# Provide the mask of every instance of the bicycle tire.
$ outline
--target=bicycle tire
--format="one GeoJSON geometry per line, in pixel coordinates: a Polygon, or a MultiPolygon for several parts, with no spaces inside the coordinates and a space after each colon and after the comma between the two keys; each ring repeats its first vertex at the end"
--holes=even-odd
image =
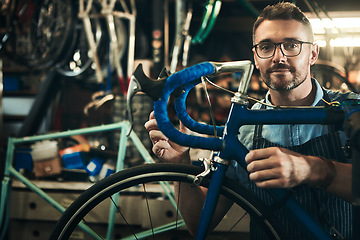
{"type": "MultiPolygon", "coordinates": [[[[154,181],[176,181],[189,183],[193,182],[195,176],[203,171],[202,167],[191,166],[180,164],[159,163],[155,164],[149,164],[138,166],[121,171],[110,176],[95,184],[78,197],[69,207],[58,221],[50,237],[51,240],[60,239],[68,239],[71,234],[88,212],[104,200],[123,189],[154,181]]],[[[253,220],[257,220],[268,234],[270,239],[282,239],[280,228],[276,226],[277,222],[275,218],[269,216],[265,213],[267,208],[256,196],[243,186],[230,179],[225,179],[221,192],[225,196],[232,200],[250,214],[253,220]]],[[[201,183],[201,186],[208,187],[210,178],[206,177],[201,183]]]]}
{"type": "MultiPolygon", "coordinates": [[[[65,76],[91,82],[95,82],[97,81],[94,67],[92,66],[93,62],[93,58],[89,56],[90,49],[87,38],[82,19],[78,18],[75,22],[77,33],[77,38],[70,54],[61,62],[55,65],[55,67],[59,73],[65,76]]],[[[91,25],[94,38],[96,44],[96,48],[102,71],[105,77],[108,73],[109,55],[109,43],[110,39],[108,31],[108,26],[104,17],[96,18],[90,17],[91,25]]],[[[115,25],[116,35],[118,42],[117,47],[119,51],[119,58],[115,61],[121,61],[124,55],[127,45],[127,32],[123,20],[116,17],[114,23],[115,25]]],[[[101,6],[98,3],[94,2],[90,14],[100,14],[101,10],[101,6]]],[[[111,66],[111,71],[114,71],[113,66],[111,66]]],[[[79,5],[76,5],[76,9],[78,9],[79,5]]]]}
{"type": "Polygon", "coordinates": [[[43,0],[28,0],[29,4],[33,4],[29,8],[28,19],[22,20],[19,18],[22,16],[16,16],[16,21],[14,20],[11,24],[13,25],[8,32],[9,37],[5,44],[4,49],[5,54],[15,61],[15,62],[37,70],[41,70],[52,67],[56,63],[65,56],[67,48],[73,36],[73,25],[72,23],[75,16],[72,5],[72,1],[68,0],[64,1],[56,0],[57,1],[43,0]]]}
{"type": "Polygon", "coordinates": [[[343,92],[347,92],[351,91],[356,93],[359,92],[353,84],[349,82],[345,69],[340,68],[340,67],[335,65],[328,62],[321,62],[311,66],[311,72],[312,76],[318,80],[322,86],[323,86],[328,89],[337,90],[339,90],[343,92]]]}
{"type": "MultiPolygon", "coordinates": [[[[69,55],[60,62],[55,65],[56,70],[61,74],[68,77],[87,78],[88,76],[95,75],[95,71],[91,66],[93,62],[90,51],[90,49],[82,19],[78,17],[74,20],[75,29],[77,37],[73,39],[74,43],[69,55]],[[89,71],[91,73],[84,74],[89,71]]],[[[99,58],[103,63],[103,58],[105,57],[107,49],[108,41],[105,19],[101,18],[90,18],[91,25],[92,31],[94,35],[94,40],[96,44],[96,50],[99,58]]],[[[91,10],[89,14],[100,14],[101,7],[98,3],[94,2],[91,10]]],[[[80,11],[79,10],[79,4],[75,2],[74,7],[76,12],[80,11]]]]}

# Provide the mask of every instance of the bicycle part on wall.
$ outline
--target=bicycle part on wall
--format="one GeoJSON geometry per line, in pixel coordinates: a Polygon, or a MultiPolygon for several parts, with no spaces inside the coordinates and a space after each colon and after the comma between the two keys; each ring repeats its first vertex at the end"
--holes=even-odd
{"type": "MultiPolygon", "coordinates": [[[[181,51],[184,50],[184,56],[187,60],[187,55],[191,38],[189,34],[189,29],[192,16],[192,7],[190,3],[186,14],[186,6],[185,2],[181,0],[177,0],[176,3],[175,14],[176,18],[175,33],[175,42],[172,51],[171,55],[170,72],[172,73],[176,72],[181,51]]],[[[183,65],[184,68],[187,65],[183,65]]]]}
{"type": "Polygon", "coordinates": [[[17,3],[14,19],[8,28],[8,38],[5,43],[4,48],[5,54],[18,63],[29,67],[32,69],[44,69],[52,66],[58,61],[63,58],[64,50],[68,45],[71,40],[73,32],[73,24],[74,14],[71,0],[22,0],[17,3]]]}
{"type": "MultiPolygon", "coordinates": [[[[93,60],[90,54],[90,49],[85,31],[82,25],[81,19],[77,19],[75,24],[76,24],[78,38],[74,39],[75,43],[71,54],[65,61],[56,65],[56,68],[58,72],[65,76],[71,77],[75,77],[78,79],[92,82],[96,82],[95,69],[94,70],[93,60]]],[[[90,18],[91,26],[95,41],[100,63],[102,67],[103,76],[107,76],[108,72],[107,66],[109,50],[109,38],[105,18],[90,18]]],[[[127,43],[127,33],[123,21],[120,19],[115,19],[114,23],[118,41],[117,42],[117,47],[120,53],[117,60],[119,62],[124,55],[127,43]]],[[[100,6],[94,3],[92,10],[94,12],[89,14],[99,14],[100,10],[100,6]]]]}
{"type": "Polygon", "coordinates": [[[105,18],[107,24],[107,28],[110,41],[109,42],[109,65],[115,67],[122,93],[125,94],[127,86],[127,81],[130,77],[125,78],[121,64],[119,60],[121,55],[121,49],[118,48],[118,35],[115,28],[115,19],[125,19],[129,20],[129,41],[128,48],[127,71],[129,77],[133,70],[135,39],[135,27],[136,9],[134,0],[130,0],[130,8],[124,0],[101,1],[101,10],[99,15],[91,15],[90,12],[92,8],[93,0],[88,0],[85,5],[84,0],[79,0],[79,16],[83,23],[90,50],[90,55],[94,62],[94,66],[95,70],[97,83],[103,83],[104,79],[104,75],[101,68],[101,63],[97,51],[96,43],[94,39],[94,34],[92,31],[90,18],[105,18]],[[118,7],[122,10],[115,10],[117,1],[119,3],[118,7]]]}
{"type": "Polygon", "coordinates": [[[200,28],[192,37],[189,32],[193,11],[190,2],[186,12],[186,5],[185,1],[177,0],[176,3],[176,20],[175,41],[174,45],[172,49],[170,66],[169,68],[171,73],[175,73],[178,66],[178,61],[181,60],[181,66],[184,67],[188,66],[189,52],[191,44],[202,44],[203,42],[208,36],[213,28],[220,11],[222,3],[220,0],[209,0],[204,8],[204,11],[200,28]]]}
{"type": "Polygon", "coordinates": [[[319,60],[315,65],[311,66],[311,72],[312,76],[318,80],[321,85],[328,89],[334,90],[336,91],[347,92],[351,91],[356,93],[359,92],[356,86],[353,84],[349,82],[347,74],[345,69],[331,62],[319,60]]]}
{"type": "Polygon", "coordinates": [[[12,26],[13,25],[9,23],[13,23],[15,18],[15,8],[17,0],[0,0],[0,28],[5,29],[6,29],[6,31],[0,33],[0,51],[1,51],[8,38],[8,34],[9,30],[12,26]]]}
{"type": "Polygon", "coordinates": [[[8,0],[0,0],[0,12],[1,14],[5,13],[10,10],[11,10],[10,4],[11,6],[12,1],[8,0]]]}
{"type": "Polygon", "coordinates": [[[214,25],[221,8],[221,1],[219,0],[209,0],[204,10],[202,22],[200,28],[191,41],[193,45],[194,44],[201,44],[207,37],[211,31],[214,25]]]}

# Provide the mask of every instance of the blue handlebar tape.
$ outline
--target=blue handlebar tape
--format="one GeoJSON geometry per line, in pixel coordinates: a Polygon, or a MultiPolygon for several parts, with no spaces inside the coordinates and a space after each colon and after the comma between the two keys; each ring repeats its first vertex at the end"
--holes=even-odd
{"type": "Polygon", "coordinates": [[[183,146],[213,150],[220,150],[223,144],[222,139],[218,138],[212,138],[196,136],[186,134],[182,133],[173,126],[169,119],[167,109],[167,105],[171,92],[172,92],[179,87],[184,85],[187,83],[204,76],[214,73],[215,68],[212,64],[208,62],[204,62],[182,70],[170,76],[167,80],[164,87],[160,100],[154,101],[154,107],[155,117],[160,131],[162,132],[172,141],[183,146]]]}
{"type": "MultiPolygon", "coordinates": [[[[197,122],[190,117],[186,109],[186,99],[189,92],[193,87],[200,83],[200,80],[196,81],[197,80],[185,84],[185,85],[183,89],[184,91],[185,92],[175,99],[175,106],[176,114],[181,122],[188,128],[193,131],[198,133],[210,135],[214,135],[214,126],[197,122]]],[[[223,135],[224,127],[218,126],[216,126],[216,131],[218,136],[222,136],[223,135]]]]}

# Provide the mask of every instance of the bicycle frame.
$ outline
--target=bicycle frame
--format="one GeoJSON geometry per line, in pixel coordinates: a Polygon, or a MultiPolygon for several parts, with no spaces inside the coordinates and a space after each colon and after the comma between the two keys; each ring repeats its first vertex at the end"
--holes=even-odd
{"type": "MultiPolygon", "coordinates": [[[[237,134],[240,126],[248,124],[292,124],[297,123],[310,124],[322,124],[326,122],[327,116],[326,112],[323,108],[319,109],[310,109],[254,110],[248,110],[245,105],[233,103],[230,112],[228,120],[226,124],[226,129],[223,139],[226,144],[223,150],[219,151],[218,156],[221,159],[225,159],[229,160],[234,159],[246,170],[246,166],[245,157],[248,152],[244,145],[239,142],[237,134]]],[[[206,234],[216,206],[218,197],[218,192],[222,183],[228,166],[221,161],[214,159],[216,163],[215,167],[217,170],[213,172],[213,176],[205,202],[199,226],[197,239],[205,239],[206,234]]],[[[294,217],[306,230],[309,234],[311,239],[331,239],[321,228],[297,203],[294,199],[290,198],[285,203],[287,208],[294,217]]],[[[274,189],[269,189],[268,192],[276,199],[280,201],[286,194],[286,190],[274,189]]]]}
{"type": "MultiPolygon", "coordinates": [[[[237,61],[239,62],[219,63],[201,63],[176,73],[167,78],[160,96],[158,98],[154,103],[154,108],[155,116],[159,129],[172,141],[184,146],[213,150],[218,151],[215,157],[212,159],[214,167],[212,178],[203,208],[197,233],[196,240],[205,239],[218,201],[220,188],[226,172],[230,160],[236,160],[247,172],[245,158],[248,150],[238,139],[238,131],[241,126],[245,125],[268,124],[343,124],[345,115],[349,117],[348,109],[333,106],[328,108],[318,107],[289,108],[261,110],[249,110],[245,101],[247,89],[250,80],[253,67],[250,61],[237,61]],[[217,127],[224,135],[220,138],[212,138],[189,135],[182,133],[172,126],[167,114],[167,102],[171,93],[174,91],[179,92],[179,87],[184,93],[177,98],[175,105],[177,115],[184,125],[194,132],[210,134],[214,130],[213,126],[201,124],[191,119],[186,110],[185,102],[187,94],[191,88],[200,82],[199,78],[205,76],[223,72],[233,72],[235,71],[242,72],[243,74],[238,91],[233,98],[231,107],[225,128],[217,127]]],[[[319,224],[312,219],[292,197],[285,199],[287,190],[283,189],[270,189],[269,192],[276,200],[283,200],[286,207],[306,232],[308,232],[310,239],[330,239],[329,235],[323,231],[319,224]]],[[[146,92],[145,85],[149,84],[149,79],[147,80],[135,71],[133,78],[140,85],[135,87],[130,83],[134,89],[129,88],[128,97],[140,90],[146,92]]]]}

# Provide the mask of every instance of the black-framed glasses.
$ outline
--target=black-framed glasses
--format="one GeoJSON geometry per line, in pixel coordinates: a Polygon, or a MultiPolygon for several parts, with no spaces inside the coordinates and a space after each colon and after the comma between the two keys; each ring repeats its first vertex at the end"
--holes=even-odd
{"type": "Polygon", "coordinates": [[[301,52],[303,43],[304,44],[313,44],[312,42],[308,42],[297,40],[287,40],[289,41],[278,42],[280,43],[266,42],[262,42],[257,44],[253,46],[258,57],[264,59],[273,57],[275,53],[277,45],[278,46],[280,46],[280,49],[283,55],[289,57],[293,57],[298,56],[301,52]]]}

